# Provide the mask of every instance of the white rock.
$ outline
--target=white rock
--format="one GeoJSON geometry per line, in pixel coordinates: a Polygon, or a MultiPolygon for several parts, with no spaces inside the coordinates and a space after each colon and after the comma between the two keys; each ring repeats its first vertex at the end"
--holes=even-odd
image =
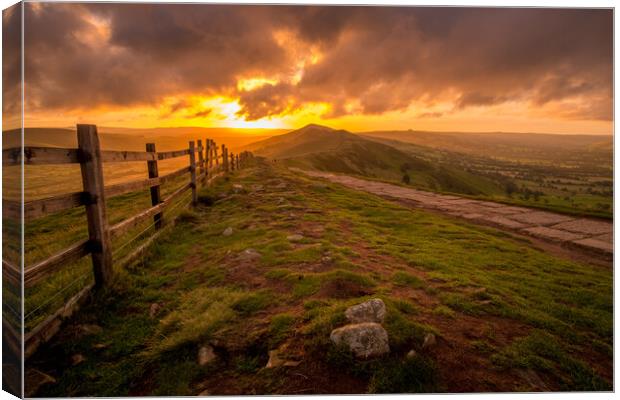
{"type": "Polygon", "coordinates": [[[217,357],[212,347],[208,345],[200,348],[198,352],[198,363],[200,366],[204,366],[214,361],[217,357]]]}
{"type": "Polygon", "coordinates": [[[411,350],[407,353],[406,358],[410,359],[415,358],[417,354],[415,350],[411,349],[413,350],[411,350]]]}
{"type": "Polygon", "coordinates": [[[287,240],[291,241],[292,242],[298,242],[304,239],[304,236],[299,234],[293,234],[288,236],[287,235],[287,240]]]}
{"type": "Polygon", "coordinates": [[[425,335],[424,341],[422,347],[423,349],[426,348],[433,346],[436,344],[436,338],[434,334],[430,333],[429,333],[425,335]]]}
{"type": "Polygon", "coordinates": [[[232,227],[228,227],[223,231],[222,235],[225,236],[229,236],[233,234],[233,229],[232,227]]]}
{"type": "Polygon", "coordinates": [[[331,341],[336,345],[346,345],[353,352],[356,357],[365,359],[383,355],[389,353],[389,342],[387,332],[379,323],[369,322],[354,324],[347,325],[336,329],[331,332],[330,337],[331,341]]]}
{"type": "Polygon", "coordinates": [[[381,299],[371,299],[371,300],[350,307],[345,311],[345,315],[349,322],[353,323],[372,322],[381,323],[384,321],[386,313],[386,307],[384,303],[381,299]]]}

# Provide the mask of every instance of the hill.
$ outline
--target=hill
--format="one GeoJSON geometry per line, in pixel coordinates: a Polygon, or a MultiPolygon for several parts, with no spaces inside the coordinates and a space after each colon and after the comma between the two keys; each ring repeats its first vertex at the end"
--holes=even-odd
{"type": "MultiPolygon", "coordinates": [[[[29,360],[29,365],[53,377],[35,395],[40,397],[242,395],[353,393],[477,392],[609,390],[613,388],[613,283],[611,268],[560,258],[493,228],[482,228],[432,212],[407,208],[382,198],[287,170],[277,164],[257,161],[255,166],[238,171],[200,191],[201,204],[185,212],[147,252],[126,269],[119,269],[114,285],[80,309],[53,340],[29,360]],[[348,349],[332,345],[330,332],[347,324],[346,308],[374,298],[384,301],[386,312],[382,324],[388,335],[390,352],[378,358],[357,361],[348,349]],[[205,349],[215,356],[199,364],[205,349]],[[425,346],[430,333],[437,339],[425,346]]],[[[51,235],[49,226],[80,226],[83,217],[74,213],[35,223],[29,230],[39,242],[51,235]]],[[[132,208],[139,198],[149,203],[149,194],[128,194],[121,200],[132,208]]],[[[77,276],[82,271],[68,270],[77,276]]]]}
{"type": "Polygon", "coordinates": [[[435,163],[413,154],[407,153],[387,144],[377,142],[343,130],[336,130],[323,126],[312,124],[297,130],[248,145],[246,149],[266,158],[282,160],[290,166],[328,171],[401,182],[405,179],[409,184],[428,189],[472,195],[489,195],[503,191],[502,186],[487,178],[452,168],[448,165],[435,163]]]}
{"type": "Polygon", "coordinates": [[[485,156],[518,161],[535,161],[553,163],[556,159],[565,161],[577,158],[582,158],[585,152],[589,157],[603,156],[611,160],[611,149],[613,145],[613,137],[601,135],[567,135],[526,133],[492,132],[475,133],[467,132],[440,132],[418,131],[408,130],[410,131],[382,131],[360,132],[361,136],[375,140],[380,139],[409,143],[441,150],[481,156],[485,156]]]}

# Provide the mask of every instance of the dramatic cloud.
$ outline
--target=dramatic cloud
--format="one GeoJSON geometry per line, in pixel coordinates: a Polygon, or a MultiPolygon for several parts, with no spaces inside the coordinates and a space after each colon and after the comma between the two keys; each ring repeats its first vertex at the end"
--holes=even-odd
{"type": "MultiPolygon", "coordinates": [[[[315,104],[325,105],[325,116],[374,115],[420,106],[415,115],[431,118],[476,107],[489,107],[518,101],[534,109],[544,108],[564,119],[607,120],[612,119],[612,10],[381,7],[241,6],[184,4],[117,4],[27,3],[25,10],[25,49],[26,105],[31,112],[55,110],[95,109],[101,107],[160,106],[166,97],[179,99],[160,114],[165,117],[192,108],[185,115],[208,118],[213,111],[185,100],[191,96],[224,97],[239,103],[234,114],[249,121],[293,113],[315,104]],[[432,109],[437,104],[449,105],[448,109],[432,109]],[[243,80],[254,84],[240,85],[243,80]]],[[[8,72],[18,67],[19,58],[11,57],[2,65],[8,72]]]]}

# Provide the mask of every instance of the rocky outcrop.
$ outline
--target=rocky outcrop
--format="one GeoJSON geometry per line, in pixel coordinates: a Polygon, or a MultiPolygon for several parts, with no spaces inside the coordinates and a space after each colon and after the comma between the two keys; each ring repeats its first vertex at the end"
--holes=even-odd
{"type": "Polygon", "coordinates": [[[386,313],[386,307],[384,303],[381,299],[371,299],[371,300],[350,307],[345,311],[345,315],[349,322],[354,323],[372,322],[379,323],[383,323],[386,313]]]}
{"type": "Polygon", "coordinates": [[[331,332],[330,337],[331,341],[337,346],[346,345],[349,349],[356,357],[364,359],[380,356],[389,353],[389,343],[387,331],[379,324],[374,322],[362,322],[364,323],[350,324],[336,329],[331,332]]]}

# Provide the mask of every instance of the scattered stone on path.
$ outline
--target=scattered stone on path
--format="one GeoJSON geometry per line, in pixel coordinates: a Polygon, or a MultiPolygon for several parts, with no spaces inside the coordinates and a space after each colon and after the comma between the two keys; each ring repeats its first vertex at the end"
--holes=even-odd
{"type": "Polygon", "coordinates": [[[83,324],[79,326],[79,328],[80,332],[85,335],[91,335],[98,334],[102,332],[103,332],[103,328],[98,325],[94,324],[83,324]]]}
{"type": "Polygon", "coordinates": [[[412,359],[416,357],[417,354],[415,350],[411,349],[413,350],[411,350],[406,354],[406,358],[408,359],[412,359]]]}
{"type": "Polygon", "coordinates": [[[27,368],[24,379],[25,397],[32,397],[38,392],[39,388],[46,384],[51,384],[56,383],[56,380],[51,376],[36,369],[32,368],[27,368]]]}
{"type": "Polygon", "coordinates": [[[293,361],[295,360],[291,360],[284,362],[283,366],[288,367],[296,367],[301,364],[302,361],[301,360],[293,361]]]}
{"type": "Polygon", "coordinates": [[[93,345],[93,348],[98,350],[107,348],[108,346],[109,348],[109,344],[105,343],[97,343],[93,345]]]}
{"type": "Polygon", "coordinates": [[[222,235],[225,236],[229,236],[233,234],[233,229],[232,227],[228,227],[223,231],[222,235]]]}
{"type": "Polygon", "coordinates": [[[384,321],[386,313],[386,307],[384,303],[381,299],[376,298],[350,307],[345,311],[345,315],[349,322],[354,323],[370,322],[381,323],[384,321]]]}
{"type": "Polygon", "coordinates": [[[150,306],[149,314],[150,318],[154,318],[157,314],[161,307],[158,303],[152,303],[150,306]]]}
{"type": "Polygon", "coordinates": [[[277,350],[273,350],[269,351],[269,359],[265,368],[275,368],[284,365],[286,361],[280,357],[280,352],[277,350]]]}
{"type": "Polygon", "coordinates": [[[364,323],[354,324],[347,325],[333,330],[330,335],[330,339],[336,346],[345,345],[353,352],[356,357],[365,359],[383,355],[390,352],[387,332],[379,323],[369,322],[364,323]]]}
{"type": "Polygon", "coordinates": [[[287,236],[287,240],[291,241],[292,242],[298,242],[304,239],[304,236],[299,234],[293,234],[287,236]]]}
{"type": "Polygon", "coordinates": [[[258,251],[252,248],[248,248],[241,252],[239,256],[239,259],[245,261],[251,261],[260,259],[261,255],[258,251]]]}
{"type": "Polygon", "coordinates": [[[86,357],[81,354],[77,353],[78,354],[74,354],[71,358],[71,365],[74,366],[75,366],[85,361],[86,359],[86,357]]]}
{"type": "Polygon", "coordinates": [[[214,361],[217,357],[217,356],[214,352],[213,347],[212,347],[208,345],[200,348],[198,352],[198,363],[200,366],[204,366],[214,361]]]}
{"type": "Polygon", "coordinates": [[[423,349],[434,346],[436,343],[436,338],[434,334],[433,333],[429,333],[425,335],[424,341],[422,347],[423,349]]]}

